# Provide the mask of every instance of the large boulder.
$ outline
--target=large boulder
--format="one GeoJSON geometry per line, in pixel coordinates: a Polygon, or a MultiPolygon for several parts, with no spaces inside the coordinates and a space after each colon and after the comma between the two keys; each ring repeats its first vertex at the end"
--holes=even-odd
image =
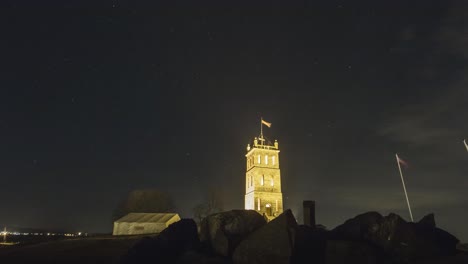
{"type": "Polygon", "coordinates": [[[150,260],[156,260],[162,263],[173,261],[184,254],[187,251],[193,250],[199,248],[199,240],[197,230],[197,226],[193,219],[183,219],[170,225],[158,235],[154,237],[145,237],[134,245],[122,258],[121,263],[146,263],[150,260]]]}
{"type": "Polygon", "coordinates": [[[434,228],[436,227],[435,218],[433,213],[431,213],[425,216],[418,222],[418,226],[422,228],[434,228]]]}
{"type": "Polygon", "coordinates": [[[260,214],[253,210],[232,210],[218,213],[208,216],[201,222],[200,237],[201,243],[208,244],[215,254],[222,256],[231,256],[238,244],[251,233],[266,224],[265,219],[260,214]]]}
{"type": "Polygon", "coordinates": [[[240,243],[238,247],[236,248],[232,257],[233,263],[238,264],[257,264],[288,263],[293,252],[296,230],[298,226],[296,221],[290,209],[288,209],[270,222],[257,230],[240,243]]]}
{"type": "Polygon", "coordinates": [[[399,261],[404,262],[408,262],[420,259],[430,259],[436,257],[452,255],[456,253],[456,246],[459,241],[452,235],[445,231],[435,227],[435,221],[429,216],[424,217],[419,223],[409,223],[396,214],[390,214],[385,217],[377,229],[373,233],[369,234],[369,240],[375,244],[381,247],[389,254],[399,261]]]}
{"type": "Polygon", "coordinates": [[[332,235],[334,239],[339,239],[355,241],[365,241],[377,246],[395,261],[404,263],[418,260],[451,255],[456,254],[456,245],[459,241],[454,236],[436,227],[434,217],[432,214],[425,216],[419,223],[409,223],[397,215],[392,213],[382,218],[378,213],[371,212],[363,214],[349,220],[332,230],[332,235]]]}
{"type": "Polygon", "coordinates": [[[331,236],[336,239],[341,240],[343,239],[348,240],[356,240],[354,241],[363,240],[367,240],[369,234],[373,233],[378,230],[379,226],[383,219],[383,216],[377,212],[366,212],[368,213],[361,214],[353,218],[346,221],[341,225],[337,227],[331,231],[331,236]]]}

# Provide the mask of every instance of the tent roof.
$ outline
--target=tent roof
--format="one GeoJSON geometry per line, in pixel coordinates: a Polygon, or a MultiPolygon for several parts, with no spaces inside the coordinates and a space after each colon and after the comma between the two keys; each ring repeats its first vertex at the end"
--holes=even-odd
{"type": "Polygon", "coordinates": [[[178,214],[174,213],[130,213],[125,216],[115,221],[116,222],[130,222],[149,223],[165,223],[172,218],[178,214]]]}

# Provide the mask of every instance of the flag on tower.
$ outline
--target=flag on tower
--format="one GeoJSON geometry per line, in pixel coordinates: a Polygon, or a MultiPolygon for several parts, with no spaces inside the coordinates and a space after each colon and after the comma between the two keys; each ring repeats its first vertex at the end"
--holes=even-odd
{"type": "Polygon", "coordinates": [[[402,165],[406,168],[408,168],[408,163],[400,158],[399,157],[396,153],[396,155],[398,163],[402,165]]]}
{"type": "Polygon", "coordinates": [[[262,119],[261,122],[263,124],[270,128],[271,127],[271,123],[267,122],[262,119]]]}
{"type": "Polygon", "coordinates": [[[465,146],[468,152],[468,145],[466,141],[466,139],[463,141],[465,146]]]}

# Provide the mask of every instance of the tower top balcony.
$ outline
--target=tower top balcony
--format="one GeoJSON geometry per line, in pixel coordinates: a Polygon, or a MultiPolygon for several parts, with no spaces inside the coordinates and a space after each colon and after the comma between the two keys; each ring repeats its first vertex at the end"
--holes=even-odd
{"type": "Polygon", "coordinates": [[[274,143],[272,143],[264,138],[259,138],[255,137],[253,141],[252,146],[251,146],[250,142],[247,146],[247,152],[255,148],[260,149],[275,150],[279,150],[279,145],[277,140],[274,141],[274,143]]]}

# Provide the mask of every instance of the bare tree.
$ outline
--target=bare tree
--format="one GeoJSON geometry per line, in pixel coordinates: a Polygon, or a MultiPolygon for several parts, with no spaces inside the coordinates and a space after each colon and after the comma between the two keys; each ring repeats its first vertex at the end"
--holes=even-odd
{"type": "Polygon", "coordinates": [[[202,219],[211,214],[212,214],[223,211],[224,209],[224,205],[222,195],[220,191],[218,189],[214,188],[210,188],[205,192],[205,196],[202,202],[193,208],[194,217],[199,223],[203,220],[202,219]]]}
{"type": "Polygon", "coordinates": [[[117,206],[113,212],[113,222],[129,213],[133,212],[140,213],[163,213],[174,212],[175,208],[172,198],[166,193],[153,189],[146,189],[142,190],[137,190],[131,191],[125,199],[117,206]]]}

